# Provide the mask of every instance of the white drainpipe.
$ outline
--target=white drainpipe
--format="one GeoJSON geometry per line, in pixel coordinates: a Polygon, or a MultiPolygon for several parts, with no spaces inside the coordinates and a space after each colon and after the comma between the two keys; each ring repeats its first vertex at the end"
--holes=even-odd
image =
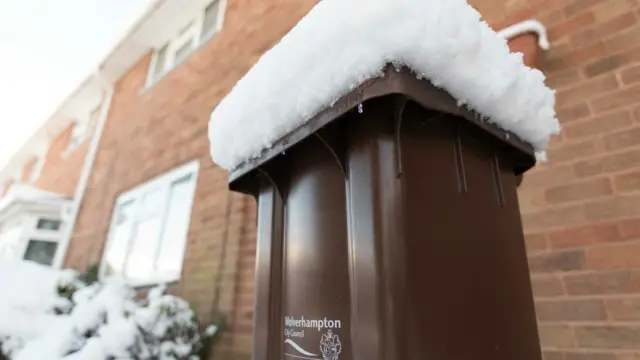
{"type": "Polygon", "coordinates": [[[75,191],[73,200],[69,210],[69,215],[65,222],[64,232],[55,255],[53,263],[53,267],[60,268],[64,267],[64,262],[69,245],[75,226],[79,212],[86,190],[88,182],[99,146],[108,116],[114,92],[113,84],[109,83],[98,70],[94,75],[96,79],[104,88],[106,92],[106,96],[103,102],[98,123],[93,136],[91,137],[91,141],[88,152],[85,158],[79,181],[75,191]]]}
{"type": "Polygon", "coordinates": [[[536,33],[538,36],[538,44],[540,48],[546,51],[550,49],[550,44],[548,38],[546,29],[543,24],[536,20],[526,20],[503,29],[497,32],[498,36],[507,40],[526,33],[536,33]]]}

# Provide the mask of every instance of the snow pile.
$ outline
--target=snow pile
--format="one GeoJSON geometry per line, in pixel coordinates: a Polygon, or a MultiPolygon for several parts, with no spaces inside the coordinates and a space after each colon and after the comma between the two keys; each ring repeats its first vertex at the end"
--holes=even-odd
{"type": "Polygon", "coordinates": [[[77,273],[66,271],[61,272],[32,263],[24,262],[0,262],[0,286],[4,285],[0,314],[0,339],[2,353],[10,359],[22,360],[61,359],[65,360],[148,359],[166,360],[171,359],[196,360],[207,351],[209,342],[217,334],[217,328],[212,325],[200,331],[195,315],[186,302],[174,296],[165,294],[163,286],[151,290],[145,300],[135,299],[135,291],[122,281],[115,278],[87,285],[79,281],[77,273]]]}
{"type": "Polygon", "coordinates": [[[6,354],[13,354],[26,343],[39,337],[49,329],[55,327],[60,324],[60,319],[56,314],[68,312],[72,306],[70,299],[64,297],[65,290],[75,286],[75,273],[70,271],[54,272],[36,263],[28,262],[2,260],[0,264],[0,288],[2,292],[0,299],[0,340],[2,352],[6,354]]]}
{"type": "Polygon", "coordinates": [[[534,146],[537,151],[545,151],[550,136],[560,131],[554,108],[555,96],[553,91],[544,85],[544,76],[540,71],[526,67],[522,60],[522,54],[510,53],[507,42],[482,21],[479,13],[463,0],[322,0],[276,46],[265,54],[212,113],[209,129],[212,159],[230,171],[248,159],[259,156],[262,150],[271,146],[277,139],[290,132],[367,80],[381,76],[383,67],[388,63],[407,66],[421,78],[430,79],[433,84],[446,90],[463,104],[488,118],[502,128],[514,133],[534,146]]]}

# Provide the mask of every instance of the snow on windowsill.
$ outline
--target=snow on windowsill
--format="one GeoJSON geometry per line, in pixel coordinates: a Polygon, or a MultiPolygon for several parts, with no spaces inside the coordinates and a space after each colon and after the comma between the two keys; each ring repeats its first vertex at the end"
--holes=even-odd
{"type": "Polygon", "coordinates": [[[8,191],[5,196],[0,199],[0,213],[11,204],[17,202],[27,202],[50,203],[64,203],[68,201],[68,199],[58,194],[40,189],[26,184],[14,184],[8,191]]]}
{"type": "Polygon", "coordinates": [[[429,79],[435,86],[445,89],[462,104],[486,117],[504,130],[511,132],[532,145],[539,154],[543,154],[552,135],[560,131],[554,108],[555,92],[545,86],[542,72],[523,65],[523,54],[510,52],[504,33],[500,37],[465,0],[322,0],[275,46],[262,56],[255,66],[242,78],[212,113],[209,128],[211,154],[214,161],[227,170],[232,170],[247,160],[259,156],[262,151],[367,80],[381,76],[383,67],[389,63],[408,66],[420,77],[429,79]]]}

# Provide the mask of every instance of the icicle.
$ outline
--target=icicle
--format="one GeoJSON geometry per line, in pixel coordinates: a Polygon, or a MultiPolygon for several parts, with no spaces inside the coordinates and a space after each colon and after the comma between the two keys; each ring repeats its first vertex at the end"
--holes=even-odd
{"type": "Polygon", "coordinates": [[[361,102],[358,106],[358,113],[363,113],[363,106],[361,102]]]}

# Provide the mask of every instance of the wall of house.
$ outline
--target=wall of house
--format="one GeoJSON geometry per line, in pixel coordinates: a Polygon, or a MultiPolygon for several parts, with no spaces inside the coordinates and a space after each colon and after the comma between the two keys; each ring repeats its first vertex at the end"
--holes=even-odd
{"type": "Polygon", "coordinates": [[[530,17],[538,18],[548,27],[552,48],[540,65],[548,78],[548,84],[557,90],[557,110],[564,129],[563,135],[553,141],[548,165],[539,166],[525,176],[520,198],[539,322],[540,336],[546,359],[585,360],[640,360],[640,6],[637,0],[525,0],[503,1],[477,0],[473,2],[492,24],[503,24],[530,17]]]}
{"type": "MultiPolygon", "coordinates": [[[[33,184],[35,187],[69,197],[73,197],[81,172],[88,149],[89,143],[89,139],[78,145],[73,151],[69,152],[67,150],[73,127],[73,123],[58,134],[52,141],[45,157],[45,161],[39,175],[33,184]]],[[[34,165],[37,171],[37,165],[34,165]]]]}
{"type": "Polygon", "coordinates": [[[203,320],[208,321],[218,312],[227,313],[231,327],[226,331],[219,350],[227,360],[250,358],[253,308],[253,276],[255,253],[255,205],[254,199],[227,192],[227,173],[214,165],[210,159],[207,128],[210,112],[230,90],[239,78],[313,6],[313,1],[285,0],[228,0],[223,30],[189,57],[187,61],[172,71],[150,88],[144,89],[150,56],[145,57],[117,82],[110,111],[78,220],[66,257],[66,265],[82,269],[99,261],[103,252],[114,202],[118,195],[153,177],[194,159],[199,159],[200,166],[181,281],[174,286],[192,305],[203,320]]]}
{"type": "MultiPolygon", "coordinates": [[[[554,140],[549,154],[550,164],[539,166],[525,176],[520,196],[544,355],[548,360],[640,360],[640,179],[640,9],[636,0],[474,0],[470,2],[497,28],[532,16],[547,25],[553,46],[541,64],[550,85],[558,90],[557,111],[565,129],[563,136],[554,140]]],[[[249,359],[250,355],[255,239],[255,204],[253,199],[226,192],[227,173],[212,164],[208,155],[207,122],[211,110],[253,63],[307,12],[315,2],[295,0],[228,0],[224,30],[153,87],[142,92],[150,57],[138,62],[117,84],[111,111],[65,263],[79,269],[100,261],[114,201],[119,194],[189,160],[197,159],[201,162],[181,282],[175,286],[205,320],[218,311],[228,313],[231,327],[225,334],[220,351],[225,359],[249,359]]]]}
{"type": "Polygon", "coordinates": [[[33,173],[33,172],[37,170],[36,167],[38,164],[38,160],[35,156],[25,164],[22,170],[21,178],[21,182],[25,183],[30,181],[32,179],[33,173]]]}
{"type": "Polygon", "coordinates": [[[4,196],[13,185],[16,182],[13,180],[8,180],[3,184],[1,189],[0,192],[0,197],[4,196]]]}

